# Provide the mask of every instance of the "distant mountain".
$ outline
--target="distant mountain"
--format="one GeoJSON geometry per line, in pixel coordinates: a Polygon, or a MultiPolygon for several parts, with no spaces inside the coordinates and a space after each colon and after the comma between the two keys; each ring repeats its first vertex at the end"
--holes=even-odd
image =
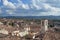
{"type": "Polygon", "coordinates": [[[31,19],[45,19],[54,20],[52,19],[56,20],[60,20],[60,16],[0,16],[0,18],[20,18],[31,19]]]}

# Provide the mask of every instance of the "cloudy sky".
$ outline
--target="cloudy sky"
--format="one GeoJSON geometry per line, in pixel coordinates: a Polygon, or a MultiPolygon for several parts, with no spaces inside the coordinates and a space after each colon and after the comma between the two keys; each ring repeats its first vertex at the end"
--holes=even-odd
{"type": "Polygon", "coordinates": [[[60,16],[60,0],[0,0],[0,16],[11,16],[9,15],[16,16],[47,16],[51,15],[56,16],[60,16]]]}

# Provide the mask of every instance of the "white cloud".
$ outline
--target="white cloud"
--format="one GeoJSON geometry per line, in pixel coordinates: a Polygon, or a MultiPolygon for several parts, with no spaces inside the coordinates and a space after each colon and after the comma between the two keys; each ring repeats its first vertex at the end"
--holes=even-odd
{"type": "Polygon", "coordinates": [[[43,8],[49,11],[52,11],[55,12],[53,11],[58,12],[60,11],[60,8],[54,7],[48,4],[43,4],[43,8]]]}
{"type": "MultiPolygon", "coordinates": [[[[51,11],[47,12],[42,12],[41,11],[40,16],[50,16],[48,15],[59,16],[60,14],[60,12],[56,12],[51,11]]],[[[38,16],[39,16],[39,15],[38,14],[38,16]]]]}
{"type": "Polygon", "coordinates": [[[9,9],[11,10],[6,10],[6,13],[11,15],[16,13],[14,11],[16,10],[13,10],[9,9]]]}
{"type": "Polygon", "coordinates": [[[28,9],[30,9],[28,4],[24,4],[21,0],[16,0],[19,2],[17,6],[17,8],[28,9]]]}
{"type": "Polygon", "coordinates": [[[41,1],[37,0],[32,0],[31,3],[32,1],[31,8],[35,8],[34,7],[39,10],[40,9],[40,5],[38,3],[41,1]]]}
{"type": "Polygon", "coordinates": [[[29,9],[29,6],[27,4],[23,4],[21,5],[23,9],[29,9]]]}
{"type": "Polygon", "coordinates": [[[16,0],[20,3],[21,3],[21,0],[16,0]]]}
{"type": "Polygon", "coordinates": [[[48,4],[45,4],[44,2],[43,7],[48,10],[49,9],[52,7],[48,4]]]}
{"type": "Polygon", "coordinates": [[[48,15],[59,16],[60,14],[60,8],[54,7],[49,4],[44,3],[40,5],[42,5],[42,8],[40,8],[47,11],[45,12],[43,11],[42,13],[41,10],[38,14],[37,12],[37,15],[34,16],[50,16],[48,15]]]}
{"type": "Polygon", "coordinates": [[[28,9],[33,8],[31,9],[40,10],[41,9],[43,4],[39,2],[43,1],[41,0],[33,0],[31,1],[31,5],[27,4],[29,3],[25,4],[20,0],[16,0],[18,1],[18,4],[15,3],[16,5],[15,7],[14,3],[7,1],[9,0],[3,0],[3,4],[8,7],[13,9],[14,7],[14,9],[17,8],[28,9]]]}
{"type": "Polygon", "coordinates": [[[8,1],[9,0],[3,0],[3,4],[8,7],[14,9],[12,8],[16,8],[14,4],[13,3],[8,1]]]}
{"type": "Polygon", "coordinates": [[[42,12],[41,11],[40,16],[50,16],[48,15],[59,16],[60,14],[60,8],[51,7],[47,10],[51,10],[46,12],[42,12]]]}
{"type": "MultiPolygon", "coordinates": [[[[19,12],[17,11],[19,9],[20,10],[20,9],[26,9],[27,10],[27,9],[30,10],[30,8],[35,10],[42,10],[42,11],[39,11],[40,12],[36,11],[36,14],[35,14],[35,11],[32,11],[32,12],[31,11],[27,12],[28,14],[23,14],[23,15],[30,15],[30,16],[46,16],[46,15],[60,15],[59,13],[60,13],[60,8],[57,8],[57,7],[51,6],[50,4],[45,3],[47,0],[32,0],[30,6],[28,3],[26,4],[23,3],[21,0],[17,0],[19,2],[14,4],[15,3],[9,2],[8,0],[3,0],[3,4],[4,4],[4,6],[7,6],[6,8],[8,7],[14,10],[10,10],[9,8],[8,10],[5,11],[9,14],[13,15],[12,14],[15,14],[16,15],[16,14],[19,15],[19,12]],[[43,11],[43,10],[45,10],[43,11]],[[47,11],[45,12],[45,11],[47,11]],[[33,12],[33,14],[32,13],[33,12]],[[31,12],[31,13],[30,13],[31,12]]],[[[25,11],[21,12],[21,14],[24,13],[25,11]]],[[[55,0],[56,1],[56,0],[55,0]]],[[[1,11],[0,11],[1,12],[1,11]]]]}
{"type": "Polygon", "coordinates": [[[26,3],[28,4],[24,4],[21,0],[17,0],[18,2],[17,8],[18,7],[19,8],[26,9],[30,9],[30,8],[38,10],[41,9],[40,4],[39,6],[40,0],[31,0],[31,4],[26,3]]]}

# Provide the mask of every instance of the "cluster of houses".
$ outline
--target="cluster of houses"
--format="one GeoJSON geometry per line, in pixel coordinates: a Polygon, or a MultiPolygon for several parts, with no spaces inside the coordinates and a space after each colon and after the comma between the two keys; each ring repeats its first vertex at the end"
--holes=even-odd
{"type": "MultiPolygon", "coordinates": [[[[32,36],[33,39],[35,39],[36,35],[40,33],[40,32],[44,33],[44,32],[48,31],[49,27],[49,24],[51,24],[49,20],[42,20],[41,19],[40,24],[38,24],[32,21],[33,22],[29,22],[27,23],[23,20],[17,20],[7,19],[4,19],[0,20],[0,34],[2,34],[3,36],[3,34],[7,36],[8,35],[20,37],[24,37],[28,35],[31,36],[32,36]]],[[[53,25],[52,24],[52,26],[53,26],[53,25]]]]}

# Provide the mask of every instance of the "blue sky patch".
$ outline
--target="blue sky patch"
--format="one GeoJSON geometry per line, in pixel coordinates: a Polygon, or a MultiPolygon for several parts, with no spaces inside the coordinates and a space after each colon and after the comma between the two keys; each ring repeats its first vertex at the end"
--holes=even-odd
{"type": "Polygon", "coordinates": [[[60,16],[60,0],[0,0],[0,16],[2,13],[2,16],[5,15],[9,14],[8,15],[8,16],[12,15],[13,17],[13,15],[17,16],[21,15],[19,16],[47,16],[51,15],[56,16],[60,16]]]}

